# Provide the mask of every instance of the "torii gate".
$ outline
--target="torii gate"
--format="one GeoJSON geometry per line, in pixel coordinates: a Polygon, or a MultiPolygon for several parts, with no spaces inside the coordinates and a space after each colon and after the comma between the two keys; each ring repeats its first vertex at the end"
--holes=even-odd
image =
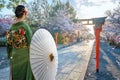
{"type": "Polygon", "coordinates": [[[101,60],[99,60],[100,46],[100,33],[102,30],[102,25],[104,24],[105,20],[106,17],[99,17],[99,18],[85,19],[81,19],[78,21],[83,22],[87,22],[82,24],[85,25],[96,25],[92,27],[94,27],[94,30],[96,38],[96,72],[99,72],[99,61],[101,60]]]}
{"type": "MultiPolygon", "coordinates": [[[[92,27],[94,27],[94,30],[96,38],[96,72],[99,72],[99,60],[100,46],[100,33],[102,30],[102,25],[104,24],[105,20],[106,17],[100,17],[96,18],[86,19],[81,19],[77,21],[80,22],[84,25],[96,25],[92,27]]],[[[55,36],[56,46],[58,42],[58,33],[55,33],[55,36]]]]}

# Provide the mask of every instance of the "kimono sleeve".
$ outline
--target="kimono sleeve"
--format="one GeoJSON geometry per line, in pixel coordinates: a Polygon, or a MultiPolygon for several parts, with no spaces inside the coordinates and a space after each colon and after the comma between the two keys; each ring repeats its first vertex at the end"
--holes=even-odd
{"type": "Polygon", "coordinates": [[[26,25],[26,34],[28,45],[29,46],[30,46],[32,35],[32,31],[30,27],[31,26],[26,25]]]}

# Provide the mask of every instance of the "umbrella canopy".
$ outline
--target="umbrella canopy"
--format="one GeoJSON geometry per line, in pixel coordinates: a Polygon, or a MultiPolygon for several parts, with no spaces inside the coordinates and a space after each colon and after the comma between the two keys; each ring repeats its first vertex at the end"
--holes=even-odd
{"type": "Polygon", "coordinates": [[[30,61],[33,74],[36,80],[55,80],[55,78],[57,71],[58,61],[58,57],[56,45],[52,36],[47,30],[43,29],[40,29],[36,31],[32,38],[30,48],[30,61]]]}

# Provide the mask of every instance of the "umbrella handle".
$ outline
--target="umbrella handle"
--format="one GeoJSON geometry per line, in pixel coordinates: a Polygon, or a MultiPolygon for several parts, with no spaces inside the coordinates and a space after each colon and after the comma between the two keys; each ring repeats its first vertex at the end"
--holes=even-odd
{"type": "Polygon", "coordinates": [[[54,60],[54,57],[52,53],[50,55],[49,53],[49,58],[51,62],[54,60]]]}

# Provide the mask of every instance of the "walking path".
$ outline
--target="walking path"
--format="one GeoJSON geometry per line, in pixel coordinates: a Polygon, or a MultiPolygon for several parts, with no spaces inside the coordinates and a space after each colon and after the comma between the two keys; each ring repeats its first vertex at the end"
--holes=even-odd
{"type": "Polygon", "coordinates": [[[9,67],[7,67],[3,69],[0,69],[0,80],[9,80],[9,76],[10,74],[9,73],[10,71],[9,67]]]}
{"type": "Polygon", "coordinates": [[[87,68],[88,64],[91,54],[94,42],[93,40],[89,41],[88,43],[85,41],[81,43],[78,43],[69,47],[61,49],[58,51],[58,72],[56,78],[56,80],[84,80],[84,78],[87,68]]]}

